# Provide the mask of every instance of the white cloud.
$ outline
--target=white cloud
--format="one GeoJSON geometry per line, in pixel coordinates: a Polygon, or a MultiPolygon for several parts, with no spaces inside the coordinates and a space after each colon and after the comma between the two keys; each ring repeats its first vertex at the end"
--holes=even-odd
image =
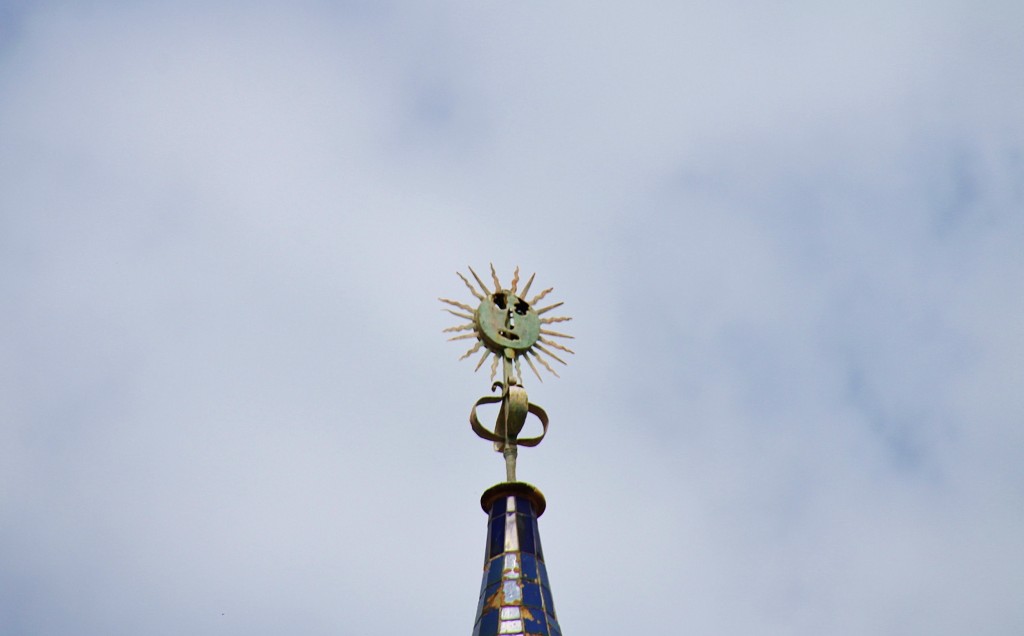
{"type": "Polygon", "coordinates": [[[312,3],[257,9],[231,3],[14,6],[0,54],[0,287],[8,301],[0,326],[0,624],[11,633],[396,633],[413,622],[424,634],[470,630],[484,529],[475,497],[502,474],[500,462],[466,427],[467,408],[488,389],[438,332],[449,323],[434,298],[465,294],[453,271],[494,262],[504,278],[520,264],[567,302],[577,355],[561,380],[529,385],[554,422],[545,444],[522,452],[520,473],[549,495],[542,526],[563,627],[569,631],[1003,634],[1024,626],[1016,592],[1022,589],[1021,357],[1024,111],[1016,5],[758,9],[719,4],[642,3],[626,6],[448,3],[325,6],[312,3]]]}

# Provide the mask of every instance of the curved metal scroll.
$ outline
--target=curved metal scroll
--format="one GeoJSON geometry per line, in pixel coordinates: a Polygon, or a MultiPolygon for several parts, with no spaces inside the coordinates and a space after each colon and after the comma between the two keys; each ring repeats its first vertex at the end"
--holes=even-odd
{"type": "MultiPolygon", "coordinates": [[[[522,387],[513,384],[506,387],[501,396],[486,396],[476,401],[471,411],[469,420],[473,430],[480,438],[493,442],[497,451],[504,451],[506,445],[533,447],[538,445],[546,435],[550,422],[544,409],[537,405],[529,403],[526,392],[522,387]],[[477,409],[479,405],[501,403],[501,407],[493,431],[489,430],[480,423],[477,414],[477,409]],[[520,439],[518,436],[524,426],[528,414],[532,414],[540,420],[542,427],[542,433],[536,437],[520,439]]],[[[496,382],[492,388],[504,387],[504,383],[496,382]]]]}

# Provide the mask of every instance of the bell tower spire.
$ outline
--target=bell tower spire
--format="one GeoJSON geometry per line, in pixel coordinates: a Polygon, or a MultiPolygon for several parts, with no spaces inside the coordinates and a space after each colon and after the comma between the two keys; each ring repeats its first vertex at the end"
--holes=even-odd
{"type": "Polygon", "coordinates": [[[484,491],[480,503],[488,517],[487,536],[482,581],[473,636],[561,636],[540,540],[538,520],[546,508],[545,497],[535,486],[517,480],[518,448],[538,446],[548,432],[549,416],[540,406],[530,403],[522,377],[521,360],[525,359],[536,378],[543,383],[535,362],[557,377],[549,361],[567,364],[554,350],[570,354],[575,353],[559,341],[573,337],[550,329],[548,325],[571,320],[568,316],[546,316],[564,303],[559,302],[538,308],[538,304],[554,289],[550,288],[528,298],[535,275],[531,275],[520,292],[518,267],[508,287],[503,287],[491,264],[492,291],[470,267],[476,286],[461,273],[457,274],[479,303],[477,307],[444,298],[445,310],[468,322],[443,330],[456,333],[450,340],[476,340],[461,360],[483,351],[475,366],[478,371],[490,357],[491,390],[496,394],[479,398],[471,409],[469,419],[472,430],[481,438],[491,442],[504,459],[507,479],[484,491]],[[489,429],[480,422],[478,408],[491,404],[499,405],[495,424],[489,429]],[[519,437],[531,414],[540,422],[542,432],[534,437],[519,437]],[[501,380],[495,380],[499,364],[502,370],[501,380]]]}

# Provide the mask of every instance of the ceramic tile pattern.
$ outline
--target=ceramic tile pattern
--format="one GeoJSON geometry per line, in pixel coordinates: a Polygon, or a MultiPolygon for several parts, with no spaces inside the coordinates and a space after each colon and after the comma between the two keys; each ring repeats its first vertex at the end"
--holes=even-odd
{"type": "Polygon", "coordinates": [[[562,636],[554,607],[534,510],[528,499],[520,496],[500,496],[491,505],[488,522],[488,536],[481,590],[473,636],[562,636]]]}

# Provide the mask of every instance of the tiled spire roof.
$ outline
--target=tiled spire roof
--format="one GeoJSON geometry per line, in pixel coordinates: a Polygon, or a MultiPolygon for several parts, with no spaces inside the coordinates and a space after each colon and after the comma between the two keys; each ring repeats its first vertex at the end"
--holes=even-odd
{"type": "Polygon", "coordinates": [[[480,597],[472,636],[561,636],[553,601],[536,519],[543,513],[546,505],[543,495],[533,486],[520,482],[505,482],[488,489],[481,498],[481,504],[488,517],[488,530],[480,597]]]}

